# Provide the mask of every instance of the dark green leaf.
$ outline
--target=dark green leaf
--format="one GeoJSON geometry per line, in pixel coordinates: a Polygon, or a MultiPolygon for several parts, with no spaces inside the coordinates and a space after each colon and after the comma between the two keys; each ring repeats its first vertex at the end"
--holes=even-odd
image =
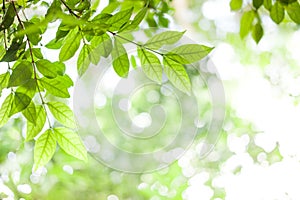
{"type": "Polygon", "coordinates": [[[42,56],[41,49],[39,48],[32,48],[32,52],[33,54],[36,58],[43,59],[43,54],[42,56]]]}
{"type": "Polygon", "coordinates": [[[35,166],[34,170],[36,171],[39,167],[43,166],[49,162],[49,161],[52,157],[56,149],[56,142],[54,134],[52,130],[50,129],[48,129],[36,140],[34,150],[34,160],[35,166]]]}
{"type": "Polygon", "coordinates": [[[175,48],[165,55],[166,56],[171,59],[179,63],[184,64],[188,64],[193,63],[200,60],[209,54],[213,48],[208,47],[203,45],[193,44],[187,44],[175,48]]]}
{"type": "Polygon", "coordinates": [[[59,60],[62,62],[68,60],[72,57],[73,57],[76,52],[78,49],[80,45],[81,37],[78,31],[78,29],[74,29],[70,31],[65,40],[59,54],[59,60]]]}
{"type": "Polygon", "coordinates": [[[253,28],[252,32],[252,36],[256,43],[260,43],[259,42],[261,39],[263,35],[263,29],[260,23],[257,23],[253,28]]]}
{"type": "Polygon", "coordinates": [[[28,61],[23,60],[15,67],[10,77],[8,87],[12,87],[21,85],[25,83],[26,82],[31,79],[33,72],[33,68],[30,62],[28,61]]]}
{"type": "Polygon", "coordinates": [[[27,107],[26,109],[22,111],[22,113],[28,121],[34,124],[35,126],[36,122],[36,118],[37,118],[36,112],[36,108],[34,103],[32,101],[27,107]]]}
{"type": "Polygon", "coordinates": [[[286,8],[286,10],[289,16],[295,23],[300,24],[300,6],[298,2],[296,0],[296,2],[288,4],[286,8]]]}
{"type": "Polygon", "coordinates": [[[71,109],[65,104],[61,102],[48,102],[47,104],[49,109],[56,120],[60,122],[62,124],[70,128],[75,128],[76,126],[73,113],[71,109]]]}
{"type": "Polygon", "coordinates": [[[264,7],[268,10],[270,11],[272,7],[272,0],[264,0],[263,3],[264,7]]]}
{"type": "Polygon", "coordinates": [[[5,30],[3,29],[7,29],[13,24],[15,16],[16,16],[16,14],[14,10],[13,6],[10,2],[8,9],[7,9],[2,21],[2,23],[0,25],[0,31],[5,30]]]}
{"type": "Polygon", "coordinates": [[[129,21],[133,11],[133,8],[129,9],[126,10],[122,11],[121,11],[117,13],[107,20],[107,24],[111,25],[112,26],[108,29],[111,31],[117,31],[125,24],[129,21]]]}
{"type": "Polygon", "coordinates": [[[30,103],[31,102],[31,98],[28,96],[22,93],[15,92],[14,99],[13,99],[11,108],[9,116],[11,116],[17,113],[22,111],[27,108],[27,107],[30,103]]]}
{"type": "Polygon", "coordinates": [[[63,74],[65,70],[65,66],[62,64],[58,62],[57,63],[53,63],[48,60],[40,59],[42,60],[37,61],[36,64],[37,68],[41,74],[42,73],[45,77],[50,78],[54,78],[58,75],[63,75],[63,74]]]}
{"type": "Polygon", "coordinates": [[[37,84],[35,79],[29,79],[26,83],[22,85],[17,88],[16,92],[25,94],[31,98],[33,98],[36,92],[37,92],[37,87],[36,89],[37,84]]]}
{"type": "Polygon", "coordinates": [[[83,28],[82,27],[82,32],[83,30],[84,34],[94,36],[100,36],[104,34],[110,26],[111,25],[109,25],[102,23],[91,22],[87,22],[83,28]]]}
{"type": "Polygon", "coordinates": [[[164,63],[164,71],[166,74],[171,83],[177,88],[183,92],[187,94],[190,94],[191,90],[191,83],[188,75],[183,65],[179,64],[176,62],[170,59],[165,57],[163,61],[164,63]]]}
{"type": "Polygon", "coordinates": [[[179,41],[185,32],[186,31],[181,32],[175,31],[166,31],[155,35],[146,42],[145,46],[151,49],[158,49],[165,45],[173,44],[179,41]]]}
{"type": "Polygon", "coordinates": [[[128,56],[126,50],[120,42],[115,38],[114,42],[114,46],[111,53],[113,62],[113,67],[116,73],[121,77],[127,77],[129,69],[129,61],[128,56]]]}
{"type": "Polygon", "coordinates": [[[68,87],[64,81],[64,80],[59,76],[53,79],[49,79],[44,77],[44,78],[39,79],[39,80],[42,85],[47,91],[48,92],[53,95],[59,97],[65,98],[69,98],[70,96],[68,91],[68,87]]]}
{"type": "Polygon", "coordinates": [[[241,38],[243,38],[251,31],[253,22],[254,21],[255,13],[255,12],[251,10],[252,11],[248,11],[244,13],[241,19],[240,24],[240,34],[241,38]]]}
{"type": "Polygon", "coordinates": [[[77,133],[67,128],[63,127],[59,127],[53,129],[57,141],[60,147],[68,154],[78,159],[86,161],[87,159],[87,152],[80,138],[77,133]]]}
{"type": "Polygon", "coordinates": [[[161,83],[162,77],[162,66],[159,59],[158,60],[157,56],[150,52],[144,49],[140,48],[138,50],[138,54],[141,62],[141,66],[143,70],[147,77],[159,83],[161,83]]]}
{"type": "Polygon", "coordinates": [[[230,6],[231,10],[235,11],[240,9],[242,7],[243,1],[244,0],[231,0],[230,2],[230,6]]]}
{"type": "Polygon", "coordinates": [[[27,121],[26,141],[32,140],[32,139],[40,133],[43,128],[46,121],[46,114],[44,109],[43,106],[40,105],[35,107],[36,111],[36,123],[34,124],[29,121],[27,121]]]}
{"type": "Polygon", "coordinates": [[[274,5],[272,7],[270,12],[270,16],[273,21],[278,24],[282,22],[284,18],[284,8],[279,1],[276,1],[274,5]]]}
{"type": "Polygon", "coordinates": [[[22,40],[16,41],[14,40],[7,51],[6,52],[4,56],[2,57],[1,62],[5,61],[6,62],[10,62],[14,61],[18,59],[20,55],[20,52],[24,51],[26,44],[25,42],[22,42],[22,40]]]}
{"type": "Polygon", "coordinates": [[[94,50],[93,50],[97,56],[97,54],[98,54],[106,58],[110,55],[111,52],[113,47],[111,38],[106,34],[105,34],[101,36],[95,36],[91,41],[91,45],[94,50]]]}
{"type": "Polygon", "coordinates": [[[12,103],[12,102],[14,98],[13,94],[9,94],[6,98],[2,104],[0,111],[0,127],[1,127],[6,124],[9,118],[9,114],[11,109],[12,103]]]}
{"type": "Polygon", "coordinates": [[[264,0],[252,0],[253,2],[253,6],[257,9],[262,5],[264,0]]]}

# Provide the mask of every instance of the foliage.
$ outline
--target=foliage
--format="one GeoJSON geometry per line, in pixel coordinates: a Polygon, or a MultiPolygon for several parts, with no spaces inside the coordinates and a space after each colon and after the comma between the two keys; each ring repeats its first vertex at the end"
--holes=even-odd
{"type": "Polygon", "coordinates": [[[231,0],[230,3],[231,10],[234,11],[241,12],[242,14],[240,25],[240,34],[241,38],[245,38],[251,32],[252,37],[256,43],[260,43],[259,42],[263,36],[264,32],[262,21],[262,16],[268,15],[274,23],[279,24],[283,22],[286,17],[286,21],[291,21],[297,24],[300,24],[300,5],[298,0],[253,0],[251,4],[243,6],[243,0],[231,0]]]}
{"type": "Polygon", "coordinates": [[[136,30],[145,19],[150,26],[168,26],[168,21],[163,14],[169,11],[167,2],[151,1],[140,1],[132,6],[125,2],[122,4],[116,1],[112,2],[97,15],[97,2],[91,3],[87,1],[70,0],[66,2],[62,0],[55,0],[51,3],[34,1],[30,2],[18,1],[3,2],[3,19],[0,26],[2,32],[1,39],[4,44],[6,52],[1,56],[0,61],[7,63],[7,72],[0,75],[1,81],[1,89],[9,89],[10,92],[3,103],[0,112],[1,126],[5,125],[9,118],[21,112],[27,122],[26,141],[35,140],[34,156],[35,170],[44,165],[52,158],[56,148],[56,142],[67,153],[81,160],[87,160],[86,151],[76,132],[76,127],[72,110],[63,102],[61,98],[70,98],[69,90],[73,85],[73,81],[66,73],[66,67],[64,63],[72,58],[78,50],[77,69],[78,75],[82,76],[91,64],[97,64],[101,57],[112,57],[114,70],[121,77],[127,77],[130,69],[130,62],[124,44],[129,43],[135,44],[138,49],[138,56],[141,60],[141,66],[147,76],[154,81],[160,83],[164,72],[172,83],[180,90],[188,94],[191,92],[191,83],[184,65],[200,60],[208,54],[212,49],[201,45],[187,45],[178,47],[165,53],[159,51],[163,46],[173,44],[180,40],[184,32],[172,31],[166,31],[153,36],[143,44],[139,44],[130,39],[130,31],[136,30]],[[59,50],[59,61],[51,61],[45,58],[41,50],[41,40],[51,22],[60,22],[55,38],[45,45],[46,48],[59,50]],[[28,20],[23,9],[31,9],[36,6],[43,6],[47,8],[46,16],[35,16],[28,20]],[[158,24],[154,18],[154,14],[158,16],[158,24]],[[53,117],[57,121],[54,123],[49,119],[53,117]],[[157,56],[161,56],[163,60],[162,64],[157,56]],[[120,34],[126,31],[127,36],[120,34]]]}

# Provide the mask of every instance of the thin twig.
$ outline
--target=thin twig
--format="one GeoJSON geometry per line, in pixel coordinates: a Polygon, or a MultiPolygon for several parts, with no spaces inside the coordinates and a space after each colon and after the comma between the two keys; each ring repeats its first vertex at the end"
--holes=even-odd
{"type": "MultiPolygon", "coordinates": [[[[46,114],[47,120],[49,124],[49,128],[52,128],[50,120],[48,116],[47,111],[45,105],[46,104],[42,96],[41,91],[41,90],[38,84],[38,80],[37,71],[34,59],[32,48],[29,38],[27,34],[24,35],[26,35],[26,39],[28,46],[30,54],[32,66],[33,66],[34,78],[34,79],[36,82],[36,86],[38,90],[38,92],[41,102],[46,114]]],[[[23,23],[20,18],[17,10],[13,1],[11,2],[13,6],[13,7],[19,23],[22,29],[25,30],[24,24],[23,23]]]]}
{"type": "Polygon", "coordinates": [[[80,16],[75,13],[66,3],[64,0],[60,0],[68,10],[70,14],[74,15],[76,18],[80,18],[80,16]]]}

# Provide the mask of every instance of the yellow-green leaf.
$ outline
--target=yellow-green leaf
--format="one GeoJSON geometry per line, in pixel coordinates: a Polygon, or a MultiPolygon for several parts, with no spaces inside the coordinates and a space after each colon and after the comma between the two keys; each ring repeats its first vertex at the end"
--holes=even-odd
{"type": "Polygon", "coordinates": [[[28,121],[27,122],[26,141],[27,141],[31,140],[40,133],[44,126],[46,121],[46,114],[44,109],[42,105],[40,105],[35,107],[36,111],[36,121],[34,125],[32,122],[28,121]]]}
{"type": "Polygon", "coordinates": [[[56,120],[60,122],[62,124],[70,128],[75,128],[76,126],[73,112],[72,111],[67,105],[61,102],[48,102],[47,104],[50,111],[56,120]]]}
{"type": "Polygon", "coordinates": [[[60,147],[68,154],[78,159],[86,161],[87,159],[87,153],[86,149],[83,144],[80,138],[77,133],[72,130],[69,129],[64,127],[58,127],[53,129],[57,141],[60,147]]]}

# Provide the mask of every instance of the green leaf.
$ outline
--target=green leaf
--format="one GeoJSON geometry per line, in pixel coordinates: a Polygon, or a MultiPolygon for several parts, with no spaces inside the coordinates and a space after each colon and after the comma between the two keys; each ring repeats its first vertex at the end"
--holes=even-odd
{"type": "Polygon", "coordinates": [[[17,113],[22,111],[27,108],[27,107],[30,103],[31,102],[31,98],[28,96],[22,93],[15,92],[14,99],[13,99],[11,108],[9,116],[11,116],[17,113]]]}
{"type": "Polygon", "coordinates": [[[21,85],[25,83],[26,82],[31,79],[33,72],[33,68],[30,62],[25,60],[22,60],[14,69],[10,77],[8,87],[12,87],[21,85]]]}
{"type": "Polygon", "coordinates": [[[32,48],[32,52],[35,57],[39,59],[43,59],[43,56],[40,48],[32,48]]]}
{"type": "Polygon", "coordinates": [[[35,105],[32,101],[27,107],[26,109],[22,111],[22,113],[27,120],[35,125],[36,123],[36,118],[37,118],[35,105]]]}
{"type": "Polygon", "coordinates": [[[42,105],[40,105],[35,107],[36,111],[36,122],[35,124],[29,121],[27,121],[26,141],[30,141],[31,140],[40,133],[43,128],[46,121],[46,114],[44,109],[42,105]]]}
{"type": "Polygon", "coordinates": [[[173,44],[180,40],[183,35],[186,32],[170,31],[166,31],[155,35],[146,42],[145,46],[151,49],[158,49],[165,45],[173,44]]]}
{"type": "Polygon", "coordinates": [[[58,39],[55,38],[54,39],[50,41],[50,42],[45,45],[45,47],[47,47],[49,49],[60,49],[62,47],[63,43],[63,39],[56,40],[58,39]]]}
{"type": "Polygon", "coordinates": [[[6,52],[4,56],[2,57],[0,62],[11,62],[16,60],[20,57],[21,53],[19,52],[23,52],[25,48],[26,44],[26,42],[22,42],[22,40],[16,41],[17,40],[13,40],[13,41],[9,48],[6,52]]]}
{"type": "Polygon", "coordinates": [[[137,65],[136,60],[134,55],[131,55],[130,61],[133,68],[136,69],[137,67],[137,65]]]}
{"type": "Polygon", "coordinates": [[[116,73],[121,77],[127,77],[129,69],[129,61],[128,56],[126,50],[123,46],[121,42],[120,42],[115,38],[114,42],[114,46],[111,53],[113,62],[113,67],[116,73]]]}
{"type": "Polygon", "coordinates": [[[52,157],[53,156],[56,149],[56,142],[55,137],[52,130],[50,129],[48,129],[36,140],[34,150],[34,160],[35,166],[34,171],[36,171],[39,167],[43,166],[49,162],[49,161],[52,157]]]}
{"type": "Polygon", "coordinates": [[[189,95],[190,95],[191,91],[191,83],[188,75],[183,65],[179,64],[176,62],[170,59],[165,57],[163,61],[164,65],[164,71],[166,74],[171,83],[177,88],[183,92],[189,95]]]}
{"type": "Polygon", "coordinates": [[[91,62],[94,63],[100,62],[99,61],[100,56],[98,56],[93,52],[95,51],[91,51],[91,46],[86,44],[85,43],[81,50],[78,57],[77,64],[77,71],[80,77],[81,76],[86,72],[86,71],[91,63],[91,62]]]}
{"type": "Polygon", "coordinates": [[[147,77],[159,83],[161,83],[162,77],[162,66],[159,59],[158,60],[157,56],[150,52],[144,49],[140,48],[138,50],[138,54],[141,61],[141,66],[143,70],[147,77]]]}
{"type": "Polygon", "coordinates": [[[252,32],[252,36],[256,43],[260,43],[259,42],[261,39],[263,35],[263,28],[260,23],[257,23],[253,28],[252,32]]]}
{"type": "Polygon", "coordinates": [[[92,50],[96,53],[100,53],[98,54],[106,58],[110,55],[111,52],[113,47],[111,38],[106,34],[105,34],[101,36],[95,36],[91,41],[91,45],[94,50],[92,50]]]}
{"type": "Polygon", "coordinates": [[[264,0],[252,0],[253,4],[253,6],[257,9],[262,5],[264,0]]]}
{"type": "Polygon", "coordinates": [[[289,16],[295,23],[300,24],[300,6],[298,2],[296,0],[296,2],[288,4],[286,8],[286,10],[289,16]]]}
{"type": "Polygon", "coordinates": [[[61,77],[62,76],[59,76],[53,79],[51,79],[45,78],[45,77],[38,80],[47,91],[48,92],[53,95],[59,97],[65,98],[69,98],[70,96],[69,92],[68,91],[68,87],[61,77]]]}
{"type": "Polygon", "coordinates": [[[255,13],[252,9],[251,11],[248,11],[244,13],[241,19],[240,24],[240,37],[243,38],[251,31],[253,22],[254,21],[255,13]]]}
{"type": "Polygon", "coordinates": [[[13,6],[10,2],[8,9],[7,9],[2,21],[2,23],[0,25],[0,31],[5,30],[3,29],[7,29],[13,24],[15,16],[16,16],[16,14],[14,10],[13,6]]]}
{"type": "Polygon", "coordinates": [[[87,160],[87,152],[80,138],[77,133],[67,128],[63,127],[59,127],[53,129],[57,141],[60,147],[68,154],[78,159],[85,161],[87,160]]]}
{"type": "Polygon", "coordinates": [[[231,0],[230,3],[230,7],[232,11],[235,11],[241,9],[243,2],[243,0],[231,0]]]}
{"type": "Polygon", "coordinates": [[[73,113],[71,109],[65,104],[61,102],[48,102],[47,104],[49,109],[53,115],[55,119],[61,123],[62,124],[70,128],[75,128],[76,126],[73,113]]]}
{"type": "Polygon", "coordinates": [[[37,87],[36,80],[32,79],[31,79],[26,82],[26,83],[22,85],[17,88],[16,92],[26,94],[28,97],[33,98],[37,91],[37,87]]]}
{"type": "Polygon", "coordinates": [[[113,1],[111,2],[103,9],[101,13],[103,14],[104,13],[111,13],[117,9],[119,7],[120,3],[121,2],[113,1]]]}
{"type": "Polygon", "coordinates": [[[278,24],[282,22],[284,18],[284,8],[279,1],[276,1],[274,5],[272,7],[270,12],[270,16],[273,21],[278,24]]]}
{"type": "Polygon", "coordinates": [[[53,63],[48,60],[42,59],[36,62],[37,69],[38,69],[40,73],[42,73],[45,77],[50,78],[54,78],[58,76],[56,75],[63,75],[63,74],[65,70],[65,66],[59,62],[53,63]]]}
{"type": "Polygon", "coordinates": [[[79,33],[78,29],[74,29],[70,31],[65,40],[62,47],[60,52],[59,55],[59,61],[63,62],[64,61],[68,60],[72,57],[73,57],[76,52],[78,49],[80,45],[81,37],[79,33]]]}
{"type": "Polygon", "coordinates": [[[148,9],[149,8],[145,7],[143,8],[142,8],[140,12],[138,12],[136,16],[134,18],[131,23],[127,25],[123,28],[121,29],[122,31],[127,30],[133,30],[137,28],[145,17],[146,13],[147,14],[148,9]]]}
{"type": "Polygon", "coordinates": [[[0,127],[1,127],[6,124],[9,119],[9,114],[11,109],[12,103],[12,102],[14,98],[13,94],[9,94],[6,98],[2,104],[0,111],[0,127]]]}
{"type": "Polygon", "coordinates": [[[107,24],[111,25],[112,26],[108,29],[111,31],[118,31],[122,26],[128,22],[129,22],[131,16],[133,11],[133,8],[129,8],[131,9],[124,10],[117,13],[107,20],[107,24]]]}
{"type": "Polygon", "coordinates": [[[9,80],[10,76],[10,73],[8,72],[5,73],[0,75],[0,91],[2,91],[2,89],[6,88],[8,85],[9,80]]]}
{"type": "Polygon", "coordinates": [[[184,64],[188,64],[193,63],[202,59],[206,56],[211,52],[213,48],[202,45],[196,44],[187,44],[175,48],[166,54],[164,55],[171,59],[179,63],[184,64]]]}
{"type": "Polygon", "coordinates": [[[272,7],[272,0],[264,0],[263,3],[264,7],[268,10],[270,11],[272,7]]]}

